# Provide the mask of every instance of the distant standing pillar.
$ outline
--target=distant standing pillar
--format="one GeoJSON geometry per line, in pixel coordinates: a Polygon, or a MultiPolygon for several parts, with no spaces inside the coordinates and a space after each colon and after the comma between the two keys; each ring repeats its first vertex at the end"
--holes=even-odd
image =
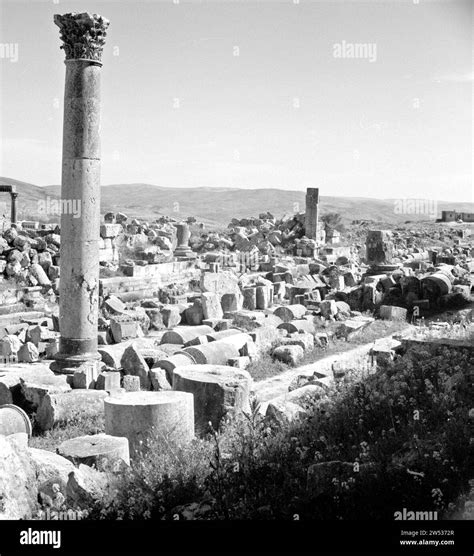
{"type": "Polygon", "coordinates": [[[317,234],[318,224],[318,214],[319,192],[319,188],[307,188],[306,195],[305,229],[305,234],[307,238],[316,240],[318,236],[317,234]]]}
{"type": "Polygon", "coordinates": [[[97,348],[97,332],[99,277],[100,197],[100,83],[101,57],[109,21],[95,14],[81,13],[54,15],[54,22],[60,28],[61,40],[65,43],[60,47],[65,50],[66,77],[65,82],[61,195],[62,201],[60,263],[60,307],[59,316],[60,342],[58,355],[59,371],[72,372],[70,368],[80,366],[83,362],[100,360],[97,348]]]}
{"type": "Polygon", "coordinates": [[[16,203],[18,195],[19,194],[13,191],[11,193],[11,223],[12,225],[17,223],[17,207],[16,203]]]}

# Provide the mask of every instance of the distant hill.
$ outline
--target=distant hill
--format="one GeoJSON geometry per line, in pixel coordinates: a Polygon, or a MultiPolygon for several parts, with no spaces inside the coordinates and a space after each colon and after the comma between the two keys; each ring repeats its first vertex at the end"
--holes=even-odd
{"type": "MultiPolygon", "coordinates": [[[[20,181],[4,177],[0,177],[0,185],[15,185],[18,193],[17,204],[17,216],[19,220],[26,219],[34,217],[43,221],[54,220],[58,220],[58,218],[50,218],[46,215],[41,213],[41,209],[45,204],[48,197],[55,199],[59,198],[55,193],[44,188],[20,181]],[[43,204],[38,203],[42,200],[43,204]]],[[[9,219],[10,215],[10,198],[9,194],[0,194],[0,218],[4,213],[9,219]]]]}
{"type": "MultiPolygon", "coordinates": [[[[128,216],[150,220],[166,214],[181,219],[192,215],[206,224],[227,225],[233,217],[240,218],[254,216],[268,211],[278,217],[304,211],[305,207],[305,192],[274,189],[242,189],[201,187],[197,188],[171,188],[146,184],[120,184],[103,186],[101,192],[101,211],[125,212],[128,216]]],[[[338,212],[345,221],[360,220],[371,220],[394,224],[398,222],[428,220],[427,215],[407,214],[397,214],[395,210],[395,200],[384,200],[360,197],[348,197],[320,196],[320,213],[338,212]]],[[[48,194],[55,198],[60,194],[60,186],[39,187],[0,177],[0,183],[17,183],[20,197],[39,199],[48,194]]],[[[474,203],[438,202],[438,217],[442,210],[455,210],[469,212],[474,212],[474,203]]]]}

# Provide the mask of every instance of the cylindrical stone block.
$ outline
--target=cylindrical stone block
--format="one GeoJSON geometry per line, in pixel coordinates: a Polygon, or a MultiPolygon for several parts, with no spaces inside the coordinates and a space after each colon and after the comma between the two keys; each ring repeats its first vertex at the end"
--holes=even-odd
{"type": "Polygon", "coordinates": [[[292,304],[294,305],[283,306],[276,308],[273,314],[282,319],[283,322],[291,322],[292,320],[301,319],[306,313],[306,306],[299,304],[292,304]]]}
{"type": "Polygon", "coordinates": [[[183,352],[190,354],[196,362],[198,364],[226,365],[228,360],[240,356],[239,348],[232,344],[224,340],[221,340],[198,346],[186,347],[183,352]]]}
{"type": "Polygon", "coordinates": [[[166,445],[170,442],[183,443],[190,441],[194,435],[194,420],[193,397],[191,393],[172,391],[162,391],[158,392],[141,392],[127,393],[121,396],[108,399],[105,405],[105,430],[106,434],[128,438],[131,457],[150,448],[156,442],[157,446],[166,445]]]}
{"type": "Polygon", "coordinates": [[[194,396],[194,416],[197,434],[204,434],[209,431],[209,421],[214,429],[218,429],[222,420],[228,413],[237,414],[243,411],[249,412],[249,395],[252,383],[251,375],[246,371],[227,366],[215,365],[195,365],[188,367],[181,367],[175,370],[173,377],[173,390],[188,392],[194,396]]]}
{"type": "Polygon", "coordinates": [[[69,460],[77,466],[84,464],[99,469],[103,469],[107,464],[114,463],[121,460],[130,465],[129,446],[128,439],[124,437],[112,436],[104,434],[92,435],[77,437],[62,442],[57,449],[57,453],[61,456],[69,460]]]}
{"type": "Polygon", "coordinates": [[[205,325],[199,325],[197,326],[181,327],[177,327],[170,331],[166,331],[162,337],[160,344],[179,344],[183,345],[191,341],[200,336],[210,334],[215,331],[209,326],[205,325]]]}

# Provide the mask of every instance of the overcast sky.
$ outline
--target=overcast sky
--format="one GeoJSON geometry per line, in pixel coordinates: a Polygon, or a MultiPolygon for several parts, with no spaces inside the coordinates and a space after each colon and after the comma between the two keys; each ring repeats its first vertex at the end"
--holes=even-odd
{"type": "Polygon", "coordinates": [[[275,187],[296,190],[319,186],[322,195],[361,196],[385,198],[415,197],[445,200],[472,201],[472,84],[472,1],[441,2],[421,0],[378,2],[293,0],[283,1],[104,1],[1,1],[1,45],[16,45],[0,59],[1,95],[1,144],[0,175],[41,185],[60,184],[64,77],[64,53],[60,48],[59,29],[53,24],[53,13],[93,11],[111,20],[103,58],[102,87],[102,184],[146,182],[171,187],[210,186],[253,188],[275,187]],[[355,44],[364,45],[354,52],[365,57],[353,58],[355,44]]]}

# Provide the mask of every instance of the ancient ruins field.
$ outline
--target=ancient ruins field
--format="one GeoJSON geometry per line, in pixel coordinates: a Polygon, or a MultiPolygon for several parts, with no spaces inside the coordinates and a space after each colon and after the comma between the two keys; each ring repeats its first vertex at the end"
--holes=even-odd
{"type": "Polygon", "coordinates": [[[182,188],[141,184],[101,185],[101,135],[103,62],[110,22],[99,14],[57,13],[51,23],[64,55],[64,102],[61,185],[39,186],[6,177],[0,179],[4,204],[0,242],[0,520],[49,520],[161,522],[298,521],[311,522],[367,520],[389,522],[412,519],[461,521],[474,520],[474,489],[472,439],[474,420],[473,378],[474,362],[474,215],[472,203],[372,198],[334,196],[330,188],[311,186],[295,191],[272,188],[182,188]]]}

